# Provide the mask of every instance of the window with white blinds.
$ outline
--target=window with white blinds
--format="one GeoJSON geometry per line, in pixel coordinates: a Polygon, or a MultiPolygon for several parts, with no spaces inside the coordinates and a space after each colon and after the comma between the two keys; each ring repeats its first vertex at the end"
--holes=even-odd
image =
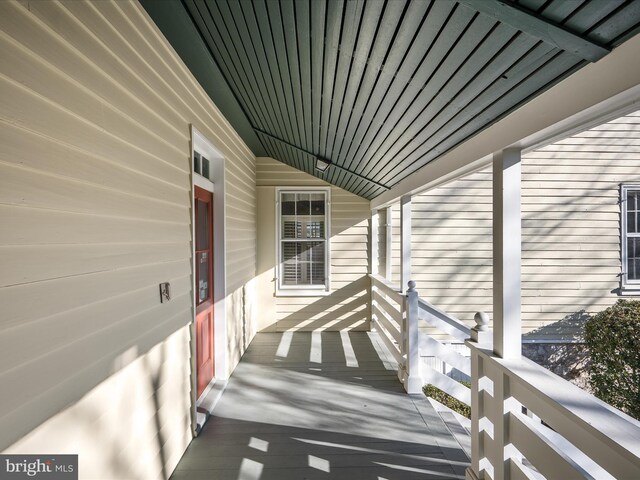
{"type": "Polygon", "coordinates": [[[279,275],[278,284],[279,290],[300,291],[329,291],[329,270],[328,266],[329,250],[329,189],[297,190],[278,189],[277,193],[278,223],[278,255],[279,275]]]}
{"type": "Polygon", "coordinates": [[[622,263],[622,288],[630,290],[640,290],[640,185],[623,185],[621,189],[621,193],[622,233],[621,237],[622,263]]]}

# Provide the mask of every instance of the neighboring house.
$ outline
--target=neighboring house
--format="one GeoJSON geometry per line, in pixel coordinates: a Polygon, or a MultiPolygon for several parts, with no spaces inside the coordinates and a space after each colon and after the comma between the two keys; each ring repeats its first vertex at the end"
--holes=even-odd
{"type": "MultiPolygon", "coordinates": [[[[602,310],[622,297],[639,296],[640,273],[637,193],[640,188],[640,111],[635,111],[524,154],[522,158],[522,328],[525,354],[540,361],[555,354],[558,344],[581,342],[584,323],[589,314],[602,310]]],[[[412,198],[412,276],[422,297],[452,315],[472,325],[474,314],[480,310],[492,315],[492,175],[489,167],[412,198]]],[[[393,240],[392,253],[392,282],[399,284],[399,207],[392,207],[393,240]]],[[[381,252],[385,252],[386,218],[382,218],[380,232],[381,252]]],[[[380,258],[380,271],[385,272],[385,258],[380,258]]],[[[581,359],[569,358],[570,363],[581,359]]]]}

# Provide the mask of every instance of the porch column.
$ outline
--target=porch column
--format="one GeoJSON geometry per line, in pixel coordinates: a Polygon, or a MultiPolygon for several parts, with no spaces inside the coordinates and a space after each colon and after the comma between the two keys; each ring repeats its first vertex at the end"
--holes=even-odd
{"type": "Polygon", "coordinates": [[[521,153],[519,149],[507,149],[494,154],[493,163],[493,265],[494,353],[503,358],[520,357],[521,353],[521,153]]]}
{"type": "Polygon", "coordinates": [[[384,277],[390,281],[392,277],[392,245],[393,241],[392,230],[392,208],[387,206],[386,211],[386,217],[385,240],[385,268],[384,277]]]}
{"type": "Polygon", "coordinates": [[[379,230],[379,212],[376,208],[371,211],[371,230],[370,253],[370,273],[374,275],[378,274],[379,246],[378,238],[379,230]]]}
{"type": "Polygon", "coordinates": [[[401,276],[401,290],[403,291],[408,287],[408,283],[411,279],[411,195],[401,197],[400,204],[401,242],[401,276]]]}

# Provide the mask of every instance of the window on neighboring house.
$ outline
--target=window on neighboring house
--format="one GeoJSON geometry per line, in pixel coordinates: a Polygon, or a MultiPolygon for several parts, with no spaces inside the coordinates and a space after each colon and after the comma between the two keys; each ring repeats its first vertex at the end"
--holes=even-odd
{"type": "Polygon", "coordinates": [[[329,189],[298,190],[277,189],[278,225],[278,288],[280,292],[296,294],[321,293],[329,291],[329,189]]]}
{"type": "Polygon", "coordinates": [[[629,290],[633,289],[640,290],[640,185],[623,185],[621,189],[622,233],[621,237],[622,253],[622,288],[629,290]]]}

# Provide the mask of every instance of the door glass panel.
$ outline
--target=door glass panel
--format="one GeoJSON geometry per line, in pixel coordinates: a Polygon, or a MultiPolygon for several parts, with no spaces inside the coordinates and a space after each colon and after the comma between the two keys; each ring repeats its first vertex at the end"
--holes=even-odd
{"type": "Polygon", "coordinates": [[[197,288],[198,292],[198,305],[209,298],[209,263],[210,259],[208,253],[209,252],[199,252],[196,254],[196,258],[198,270],[197,288]]]}
{"type": "Polygon", "coordinates": [[[196,216],[197,214],[196,223],[196,250],[207,250],[209,247],[209,234],[210,230],[209,219],[209,203],[200,200],[196,200],[196,216]]]}
{"type": "Polygon", "coordinates": [[[202,350],[202,363],[206,362],[211,358],[209,345],[210,333],[210,317],[208,314],[207,317],[202,323],[202,336],[201,334],[202,344],[201,346],[202,350]]]}

